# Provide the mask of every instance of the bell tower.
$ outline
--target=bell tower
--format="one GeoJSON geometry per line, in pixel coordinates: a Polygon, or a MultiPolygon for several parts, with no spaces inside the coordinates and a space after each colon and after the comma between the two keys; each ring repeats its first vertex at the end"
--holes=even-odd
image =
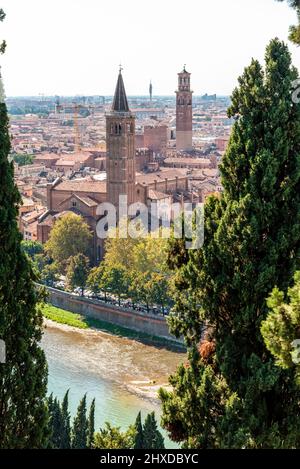
{"type": "Polygon", "coordinates": [[[122,69],[120,69],[113,102],[111,112],[106,115],[106,134],[107,154],[106,159],[107,181],[107,201],[113,204],[118,211],[120,195],[127,195],[127,201],[128,205],[133,204],[135,197],[135,117],[130,111],[125,90],[122,74],[122,69]]]}
{"type": "Polygon", "coordinates": [[[193,149],[192,140],[192,93],[193,93],[190,89],[190,76],[191,74],[187,72],[184,65],[182,72],[178,73],[178,89],[176,92],[176,147],[177,151],[190,151],[193,149]]]}

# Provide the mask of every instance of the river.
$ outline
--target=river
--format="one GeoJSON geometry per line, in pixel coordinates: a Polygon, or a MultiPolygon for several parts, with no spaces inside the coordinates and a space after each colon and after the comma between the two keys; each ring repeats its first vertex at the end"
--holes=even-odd
{"type": "MultiPolygon", "coordinates": [[[[123,429],[127,428],[129,424],[134,423],[137,413],[141,410],[144,418],[148,412],[154,410],[159,421],[161,412],[157,395],[157,389],[162,385],[167,385],[167,378],[185,358],[185,354],[144,344],[138,341],[111,335],[101,331],[88,329],[83,330],[47,321],[42,341],[42,346],[45,351],[49,368],[48,391],[61,399],[69,388],[70,411],[73,417],[80,399],[86,392],[88,404],[96,397],[96,412],[95,416],[96,430],[100,428],[107,421],[123,429]]],[[[167,448],[176,447],[166,436],[163,431],[167,448]]]]}

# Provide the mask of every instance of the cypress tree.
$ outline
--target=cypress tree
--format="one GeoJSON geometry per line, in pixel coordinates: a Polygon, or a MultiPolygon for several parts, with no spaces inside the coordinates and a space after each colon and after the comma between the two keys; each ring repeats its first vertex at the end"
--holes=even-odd
{"type": "Polygon", "coordinates": [[[55,398],[52,403],[51,416],[50,415],[51,434],[50,447],[54,449],[60,449],[62,446],[62,444],[63,426],[64,428],[61,408],[59,400],[55,398]]]}
{"type": "Polygon", "coordinates": [[[135,428],[136,432],[134,442],[134,449],[140,449],[144,448],[144,442],[143,429],[141,417],[141,412],[139,412],[137,416],[135,424],[135,428]]]}
{"type": "Polygon", "coordinates": [[[69,390],[68,390],[65,395],[63,399],[61,407],[62,425],[61,446],[59,446],[63,449],[69,449],[71,445],[71,435],[70,422],[69,401],[68,397],[69,395],[69,390]]]}
{"type": "Polygon", "coordinates": [[[172,242],[169,258],[170,266],[176,270],[176,310],[170,322],[173,332],[178,335],[183,334],[189,347],[189,361],[180,367],[170,380],[174,392],[160,391],[163,407],[163,424],[174,440],[184,442],[186,447],[209,448],[291,448],[300,446],[300,415],[299,408],[300,390],[296,386],[290,371],[277,367],[262,338],[260,329],[268,311],[266,299],[274,286],[285,292],[299,264],[300,242],[300,106],[292,100],[293,81],[298,77],[286,45],[275,39],[267,47],[265,59],[265,71],[255,59],[239,79],[239,86],[234,90],[229,115],[235,119],[228,147],[221,166],[223,193],[220,198],[211,197],[205,205],[205,240],[202,249],[186,251],[182,241],[172,242]]]}
{"type": "Polygon", "coordinates": [[[154,412],[150,412],[147,416],[144,423],[143,432],[143,449],[164,449],[164,440],[161,434],[158,430],[154,412]]]}
{"type": "Polygon", "coordinates": [[[76,415],[74,419],[72,431],[72,448],[79,449],[83,449],[87,448],[87,435],[88,423],[86,415],[87,408],[86,407],[86,393],[81,400],[78,407],[76,415]]]}
{"type": "Polygon", "coordinates": [[[47,431],[48,418],[46,402],[47,372],[47,366],[44,354],[39,345],[42,332],[42,315],[37,306],[39,295],[34,286],[35,274],[21,247],[21,235],[18,230],[17,221],[18,211],[21,201],[20,196],[14,181],[13,163],[8,159],[11,148],[10,144],[9,125],[6,105],[4,101],[2,80],[0,76],[0,229],[0,339],[6,343],[6,363],[0,364],[0,448],[36,448],[45,446],[47,442],[47,431]]]}
{"type": "Polygon", "coordinates": [[[95,429],[95,397],[92,401],[89,412],[88,422],[87,433],[87,447],[89,448],[93,448],[95,429]]]}

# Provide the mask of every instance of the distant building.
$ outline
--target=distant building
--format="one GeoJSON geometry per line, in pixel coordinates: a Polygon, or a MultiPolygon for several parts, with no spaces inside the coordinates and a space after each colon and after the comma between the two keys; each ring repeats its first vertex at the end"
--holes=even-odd
{"type": "Polygon", "coordinates": [[[177,151],[192,151],[193,147],[192,142],[192,92],[190,88],[190,76],[191,74],[187,72],[184,65],[183,71],[178,74],[178,89],[176,92],[176,147],[177,151]]]}

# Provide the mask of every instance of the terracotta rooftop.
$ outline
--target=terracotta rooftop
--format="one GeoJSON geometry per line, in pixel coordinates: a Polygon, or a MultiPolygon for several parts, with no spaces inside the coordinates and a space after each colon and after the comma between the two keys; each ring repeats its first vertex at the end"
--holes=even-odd
{"type": "Polygon", "coordinates": [[[153,183],[156,179],[159,183],[159,181],[165,180],[165,178],[170,179],[175,179],[176,177],[181,178],[186,177],[186,174],[187,170],[185,169],[171,169],[165,168],[167,169],[156,172],[145,174],[141,174],[141,173],[136,175],[136,182],[140,183],[141,184],[146,184],[153,183]]]}
{"type": "Polygon", "coordinates": [[[171,197],[169,195],[155,190],[150,189],[149,191],[148,198],[152,200],[159,200],[171,197]]]}
{"type": "Polygon", "coordinates": [[[57,184],[52,190],[64,191],[79,192],[102,193],[106,193],[106,181],[95,181],[91,179],[87,180],[81,180],[65,180],[57,184]]]}

